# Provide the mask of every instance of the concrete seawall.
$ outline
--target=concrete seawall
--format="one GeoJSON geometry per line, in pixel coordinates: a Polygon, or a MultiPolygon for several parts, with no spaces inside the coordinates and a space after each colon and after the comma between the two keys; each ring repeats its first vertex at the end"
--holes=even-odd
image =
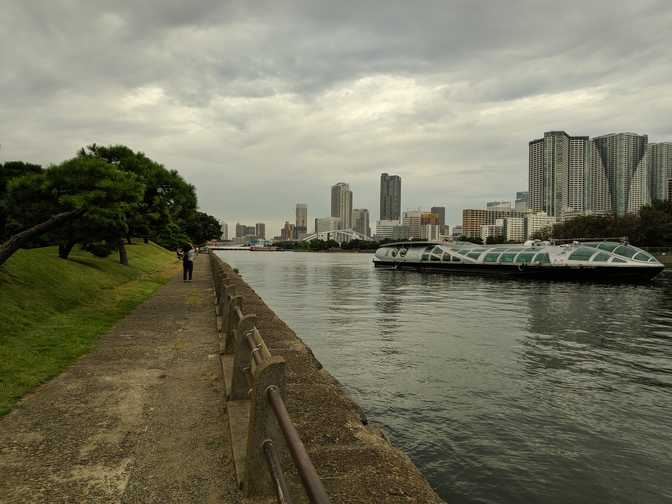
{"type": "MultiPolygon", "coordinates": [[[[242,296],[244,313],[256,315],[256,326],[273,356],[283,357],[287,363],[287,409],[305,445],[333,504],[443,503],[406,454],[391,445],[381,430],[370,425],[360,407],[348,396],[343,387],[320,363],[310,350],[288,325],[277,316],[245,281],[216,255],[214,261],[226,270],[228,283],[234,285],[236,294],[242,296]]],[[[293,502],[307,502],[295,471],[291,468],[285,468],[293,502]]]]}

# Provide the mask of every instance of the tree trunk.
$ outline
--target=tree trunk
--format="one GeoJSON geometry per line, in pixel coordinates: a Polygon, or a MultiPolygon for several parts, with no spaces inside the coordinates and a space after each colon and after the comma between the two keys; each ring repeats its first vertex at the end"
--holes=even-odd
{"type": "Polygon", "coordinates": [[[126,241],[129,245],[133,245],[132,240],[130,236],[127,236],[126,241]]]}
{"type": "Polygon", "coordinates": [[[143,239],[144,243],[147,244],[149,243],[149,239],[146,235],[143,239]]]}
{"type": "Polygon", "coordinates": [[[33,238],[58,227],[67,222],[84,214],[86,210],[82,208],[73,210],[54,215],[47,220],[12,236],[0,246],[0,265],[4,264],[12,255],[26,243],[33,238]]]}
{"type": "Polygon", "coordinates": [[[128,257],[124,239],[120,239],[119,242],[118,246],[119,250],[119,256],[120,264],[127,266],[128,266],[128,257]]]}
{"type": "Polygon", "coordinates": [[[68,259],[70,253],[76,242],[71,240],[68,241],[64,243],[60,243],[58,246],[58,253],[60,258],[64,259],[68,259]]]}

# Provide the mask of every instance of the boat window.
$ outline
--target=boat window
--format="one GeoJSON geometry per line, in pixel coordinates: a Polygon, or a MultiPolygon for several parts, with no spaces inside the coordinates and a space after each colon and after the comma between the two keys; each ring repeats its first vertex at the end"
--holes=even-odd
{"type": "Polygon", "coordinates": [[[626,257],[631,258],[639,252],[636,248],[631,247],[627,246],[620,246],[614,250],[614,253],[626,257]]]}
{"type": "Polygon", "coordinates": [[[610,252],[611,252],[620,245],[619,243],[609,242],[603,242],[599,244],[597,248],[610,252]]]}
{"type": "Polygon", "coordinates": [[[615,263],[627,263],[627,261],[619,258],[617,257],[613,257],[612,261],[610,262],[615,263]]]}
{"type": "Polygon", "coordinates": [[[534,253],[524,252],[517,254],[517,256],[515,262],[522,263],[527,263],[531,262],[534,256],[534,253]]]}
{"type": "Polygon", "coordinates": [[[450,253],[446,252],[444,252],[442,258],[443,261],[449,261],[452,257],[450,253]]]}
{"type": "Polygon", "coordinates": [[[496,263],[498,260],[500,254],[498,253],[488,253],[485,255],[484,262],[487,263],[496,263]]]}
{"type": "Polygon", "coordinates": [[[399,252],[399,256],[402,257],[403,257],[407,254],[408,250],[406,249],[401,249],[399,252]]]}
{"type": "Polygon", "coordinates": [[[443,251],[441,247],[437,246],[433,248],[432,253],[435,254],[440,255],[443,251]]]}
{"type": "Polygon", "coordinates": [[[451,261],[454,262],[462,262],[462,261],[459,257],[455,256],[453,256],[452,258],[451,256],[451,261]]]}
{"type": "Polygon", "coordinates": [[[646,262],[650,261],[653,258],[648,253],[644,252],[640,252],[632,258],[635,260],[646,262]]]}
{"type": "Polygon", "coordinates": [[[422,261],[429,261],[429,255],[428,253],[424,253],[421,258],[422,261]]]}
{"type": "Polygon", "coordinates": [[[474,251],[469,253],[466,255],[470,258],[477,260],[480,258],[482,252],[474,251]]]}
{"type": "Polygon", "coordinates": [[[432,255],[431,257],[431,261],[438,262],[442,261],[440,256],[432,255]]]}
{"type": "Polygon", "coordinates": [[[462,249],[457,252],[460,254],[465,255],[471,250],[467,249],[462,249]]]}
{"type": "Polygon", "coordinates": [[[514,248],[509,248],[505,250],[508,252],[514,252],[516,253],[524,250],[523,248],[517,247],[512,247],[514,248]]]}
{"type": "Polygon", "coordinates": [[[424,251],[426,252],[430,252],[434,247],[434,245],[429,245],[431,246],[427,246],[424,251]]]}
{"type": "Polygon", "coordinates": [[[503,252],[507,250],[507,247],[496,247],[488,250],[489,253],[499,252],[503,252]]]}
{"type": "Polygon", "coordinates": [[[516,252],[507,252],[502,254],[500,258],[500,262],[507,263],[511,263],[515,260],[514,259],[517,254],[516,252]]]}
{"type": "Polygon", "coordinates": [[[593,263],[594,262],[606,262],[611,257],[609,253],[604,252],[600,252],[592,258],[593,263]]]}
{"type": "Polygon", "coordinates": [[[588,261],[593,254],[595,253],[595,249],[587,247],[579,247],[567,258],[570,260],[575,260],[588,261]]]}
{"type": "Polygon", "coordinates": [[[648,262],[657,262],[657,261],[655,257],[651,257],[648,262]]]}
{"type": "Polygon", "coordinates": [[[391,253],[392,257],[396,257],[398,252],[397,249],[393,249],[391,253]]]}
{"type": "Polygon", "coordinates": [[[550,259],[548,254],[546,253],[537,253],[534,259],[534,262],[538,262],[544,264],[550,264],[550,259]]]}

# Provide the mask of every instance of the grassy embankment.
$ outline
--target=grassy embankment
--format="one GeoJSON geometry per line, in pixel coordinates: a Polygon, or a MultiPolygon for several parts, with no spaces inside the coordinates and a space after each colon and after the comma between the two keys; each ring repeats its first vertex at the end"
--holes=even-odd
{"type": "Polygon", "coordinates": [[[91,349],[98,337],[108,330],[170,278],[177,265],[174,254],[154,244],[128,245],[129,267],[120,266],[116,255],[102,259],[74,249],[69,260],[59,259],[55,247],[19,251],[0,268],[0,416],[5,415],[21,397],[36,386],[57,375],[76,359],[91,349]]]}

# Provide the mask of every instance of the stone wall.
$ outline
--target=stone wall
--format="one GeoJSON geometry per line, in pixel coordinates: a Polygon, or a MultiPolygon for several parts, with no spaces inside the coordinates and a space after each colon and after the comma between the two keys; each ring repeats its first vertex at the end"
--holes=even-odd
{"type": "MultiPolygon", "coordinates": [[[[391,445],[381,430],[369,424],[361,408],[348,396],[343,387],[320,363],[309,348],[264,302],[247,283],[217,256],[213,256],[213,267],[225,270],[228,284],[235,284],[235,293],[243,297],[243,313],[256,315],[256,326],[273,356],[281,356],[287,361],[287,409],[316,468],[333,504],[443,503],[406,454],[391,445]]],[[[285,467],[293,502],[307,502],[294,467],[285,467]]]]}

